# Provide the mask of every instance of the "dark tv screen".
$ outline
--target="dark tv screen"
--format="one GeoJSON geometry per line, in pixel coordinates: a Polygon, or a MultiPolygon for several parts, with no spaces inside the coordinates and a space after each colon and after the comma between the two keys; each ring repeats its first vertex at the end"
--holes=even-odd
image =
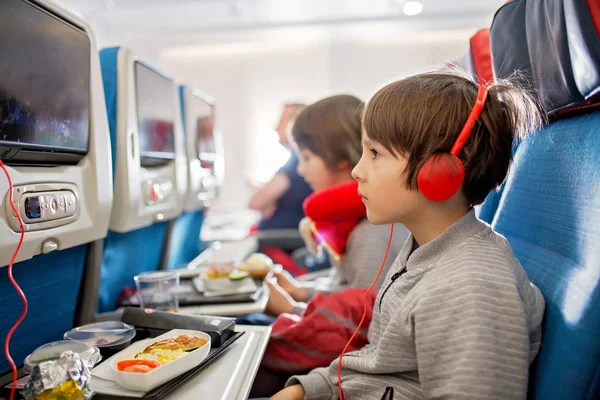
{"type": "Polygon", "coordinates": [[[195,116],[195,127],[197,151],[198,157],[201,161],[204,168],[213,168],[216,158],[216,149],[214,133],[214,104],[200,97],[195,95],[191,98],[193,99],[192,110],[195,116]]]}
{"type": "Polygon", "coordinates": [[[21,0],[3,1],[0,16],[0,158],[7,163],[73,163],[82,158],[88,151],[90,127],[90,42],[86,32],[34,4],[21,0]]]}
{"type": "Polygon", "coordinates": [[[175,110],[173,81],[140,62],[135,62],[135,81],[138,127],[139,133],[141,162],[143,166],[149,166],[162,165],[175,158],[174,135],[174,126],[175,110]]]}

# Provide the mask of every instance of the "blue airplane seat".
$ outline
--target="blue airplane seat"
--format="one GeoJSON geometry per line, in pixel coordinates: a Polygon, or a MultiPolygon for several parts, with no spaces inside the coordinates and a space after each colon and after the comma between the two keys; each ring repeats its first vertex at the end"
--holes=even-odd
{"type": "Polygon", "coordinates": [[[204,217],[204,210],[199,210],[195,211],[184,211],[180,217],[175,220],[172,229],[167,263],[167,268],[171,269],[181,267],[195,259],[204,249],[205,245],[200,239],[200,234],[204,217]]]}
{"type": "MultiPolygon", "coordinates": [[[[499,9],[492,26],[492,57],[498,60],[507,54],[502,42],[512,33],[511,43],[526,43],[533,79],[541,101],[551,118],[551,123],[519,144],[493,222],[493,228],[508,239],[515,253],[533,282],[539,287],[546,301],[542,346],[530,372],[529,399],[600,399],[600,137],[598,130],[600,119],[596,95],[600,86],[600,39],[600,14],[590,12],[586,3],[575,0],[549,1],[539,0],[515,0],[499,9]],[[518,24],[525,22],[527,35],[525,42],[511,22],[518,24]],[[521,9],[524,15],[515,15],[514,9],[521,9]]],[[[523,59],[521,54],[515,54],[515,59],[523,59]]]]}
{"type": "MultiPolygon", "coordinates": [[[[167,221],[161,221],[139,229],[123,233],[109,230],[108,234],[104,242],[104,251],[100,274],[100,283],[97,309],[98,313],[113,311],[117,308],[120,294],[126,286],[135,288],[134,276],[142,272],[158,270],[161,265],[164,247],[167,236],[167,221]]],[[[118,108],[117,83],[117,66],[119,47],[113,47],[100,50],[100,57],[111,141],[113,168],[113,178],[117,168],[116,162],[117,148],[117,112],[118,108]]]]}

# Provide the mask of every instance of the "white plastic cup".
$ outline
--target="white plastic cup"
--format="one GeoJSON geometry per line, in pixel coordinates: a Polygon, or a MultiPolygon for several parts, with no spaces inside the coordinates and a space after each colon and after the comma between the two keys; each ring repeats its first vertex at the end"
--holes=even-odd
{"type": "Polygon", "coordinates": [[[136,283],[138,300],[142,309],[150,309],[162,311],[178,312],[178,296],[180,277],[178,271],[156,271],[154,272],[146,272],[135,276],[134,279],[136,283]]]}

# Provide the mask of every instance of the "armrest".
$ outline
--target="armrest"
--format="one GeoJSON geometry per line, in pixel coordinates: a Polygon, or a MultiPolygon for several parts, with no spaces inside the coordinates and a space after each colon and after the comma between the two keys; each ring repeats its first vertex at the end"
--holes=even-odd
{"type": "Polygon", "coordinates": [[[259,244],[259,247],[270,246],[275,246],[289,252],[305,246],[305,243],[297,229],[278,229],[272,230],[258,231],[257,236],[259,244]]]}
{"type": "Polygon", "coordinates": [[[123,308],[118,308],[117,310],[98,314],[95,315],[94,322],[113,321],[120,321],[123,314],[124,310],[123,308]]]}
{"type": "Polygon", "coordinates": [[[297,277],[296,280],[301,281],[312,281],[322,277],[328,277],[330,273],[331,269],[329,268],[330,269],[325,269],[310,273],[297,277]]]}
{"type": "MultiPolygon", "coordinates": [[[[258,250],[258,241],[256,237],[249,237],[240,241],[222,242],[221,247],[217,253],[217,262],[222,263],[237,263],[241,262],[245,259],[252,253],[258,250]]],[[[195,268],[202,265],[208,265],[215,261],[213,254],[213,249],[210,247],[201,253],[193,260],[188,264],[187,268],[195,268]]]]}

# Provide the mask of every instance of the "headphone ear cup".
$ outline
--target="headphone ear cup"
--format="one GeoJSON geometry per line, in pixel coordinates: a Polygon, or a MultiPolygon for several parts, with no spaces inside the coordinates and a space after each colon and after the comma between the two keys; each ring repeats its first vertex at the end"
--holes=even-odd
{"type": "Polygon", "coordinates": [[[443,153],[431,156],[425,163],[419,172],[418,177],[418,188],[424,196],[430,200],[439,202],[448,200],[456,194],[464,180],[464,167],[461,161],[455,156],[449,153],[443,153]]]}

